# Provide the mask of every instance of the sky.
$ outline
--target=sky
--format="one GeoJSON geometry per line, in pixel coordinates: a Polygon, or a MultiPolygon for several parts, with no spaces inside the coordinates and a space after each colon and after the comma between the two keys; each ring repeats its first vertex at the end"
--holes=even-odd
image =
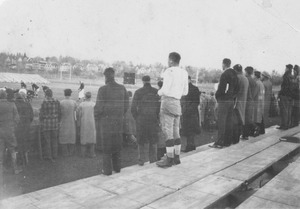
{"type": "Polygon", "coordinates": [[[11,52],[25,52],[29,56],[71,56],[81,59],[99,59],[109,62],[120,60],[129,62],[150,64],[160,62],[166,65],[169,52],[175,51],[180,53],[182,57],[182,65],[211,68],[220,68],[222,59],[226,57],[231,59],[234,64],[240,64],[245,67],[250,65],[261,71],[270,71],[274,69],[282,73],[287,63],[300,64],[300,0],[294,0],[141,0],[0,0],[0,51],[11,52]]]}

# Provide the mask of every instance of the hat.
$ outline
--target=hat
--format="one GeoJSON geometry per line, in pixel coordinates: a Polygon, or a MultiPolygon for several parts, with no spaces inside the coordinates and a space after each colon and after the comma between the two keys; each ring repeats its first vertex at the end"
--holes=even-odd
{"type": "Polygon", "coordinates": [[[270,74],[268,72],[264,71],[263,73],[262,71],[262,76],[269,78],[271,78],[270,74]]]}
{"type": "Polygon", "coordinates": [[[256,77],[260,78],[261,76],[261,72],[259,71],[255,71],[254,74],[256,77]]]}
{"type": "Polygon", "coordinates": [[[236,64],[233,68],[234,70],[238,72],[242,72],[242,68],[243,69],[241,65],[240,64],[236,64]]]}
{"type": "Polygon", "coordinates": [[[148,76],[143,76],[142,79],[142,81],[146,82],[150,82],[151,79],[150,76],[146,75],[148,76]]]}
{"type": "Polygon", "coordinates": [[[245,68],[245,70],[247,73],[252,75],[254,70],[253,67],[249,66],[245,68]]]}
{"type": "Polygon", "coordinates": [[[289,64],[285,66],[287,67],[286,68],[290,69],[291,71],[293,69],[293,65],[289,64]]]}
{"type": "Polygon", "coordinates": [[[65,89],[64,92],[65,96],[71,96],[72,92],[72,90],[70,89],[65,89]]]}

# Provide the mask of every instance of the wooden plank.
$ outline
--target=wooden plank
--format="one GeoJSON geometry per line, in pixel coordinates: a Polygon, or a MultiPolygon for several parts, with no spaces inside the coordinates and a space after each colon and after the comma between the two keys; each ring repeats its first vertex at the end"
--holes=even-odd
{"type": "Polygon", "coordinates": [[[96,202],[85,205],[85,208],[94,209],[121,209],[119,208],[126,209],[138,209],[144,206],[143,204],[133,200],[125,198],[121,196],[116,196],[116,197],[109,199],[110,200],[96,202]]]}
{"type": "Polygon", "coordinates": [[[160,199],[148,205],[150,208],[159,209],[169,209],[188,208],[203,208],[215,202],[219,197],[217,196],[206,193],[201,192],[187,188],[183,188],[185,189],[180,190],[177,192],[160,199]]]}
{"type": "Polygon", "coordinates": [[[253,196],[252,196],[249,198],[235,209],[296,209],[299,207],[296,207],[271,201],[263,199],[253,196]]]}
{"type": "Polygon", "coordinates": [[[238,180],[231,179],[219,176],[213,175],[211,175],[194,183],[187,187],[201,192],[206,193],[217,196],[221,198],[229,194],[234,190],[240,186],[241,186],[243,182],[238,180]]]}
{"type": "Polygon", "coordinates": [[[290,143],[286,142],[280,142],[269,148],[238,163],[217,173],[216,175],[223,176],[229,178],[245,181],[250,179],[258,174],[262,172],[276,162],[300,146],[299,144],[290,143]]]}

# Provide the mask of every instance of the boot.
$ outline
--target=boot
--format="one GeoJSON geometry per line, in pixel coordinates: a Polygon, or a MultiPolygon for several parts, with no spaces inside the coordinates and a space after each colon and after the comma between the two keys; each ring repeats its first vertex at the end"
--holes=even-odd
{"type": "Polygon", "coordinates": [[[164,156],[160,161],[156,162],[156,165],[159,167],[165,168],[167,167],[171,167],[174,163],[174,158],[171,158],[167,156],[164,156]]]}
{"type": "Polygon", "coordinates": [[[18,168],[17,163],[17,152],[12,152],[11,156],[12,154],[12,163],[14,171],[14,174],[18,174],[22,172],[22,169],[18,168]]]}
{"type": "Polygon", "coordinates": [[[175,153],[174,158],[174,165],[176,165],[181,164],[180,157],[180,155],[176,155],[175,153]]]}

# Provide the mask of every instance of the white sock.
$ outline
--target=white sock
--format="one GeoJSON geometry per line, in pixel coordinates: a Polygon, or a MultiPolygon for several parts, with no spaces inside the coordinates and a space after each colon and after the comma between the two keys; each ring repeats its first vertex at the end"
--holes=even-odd
{"type": "Polygon", "coordinates": [[[170,147],[166,147],[167,155],[169,158],[174,158],[174,146],[170,147]]]}
{"type": "Polygon", "coordinates": [[[174,147],[175,155],[180,155],[181,149],[181,145],[175,145],[174,147]]]}

